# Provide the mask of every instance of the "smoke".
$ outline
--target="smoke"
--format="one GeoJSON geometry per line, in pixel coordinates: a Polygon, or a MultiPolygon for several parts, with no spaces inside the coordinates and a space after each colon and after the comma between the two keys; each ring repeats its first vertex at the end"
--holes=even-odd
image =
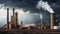
{"type": "Polygon", "coordinates": [[[49,2],[45,2],[41,0],[42,1],[38,1],[36,8],[38,9],[43,8],[45,10],[46,10],[51,13],[54,13],[53,9],[51,7],[48,3],[49,2]]]}
{"type": "Polygon", "coordinates": [[[40,19],[42,19],[42,14],[40,14],[40,19]]]}

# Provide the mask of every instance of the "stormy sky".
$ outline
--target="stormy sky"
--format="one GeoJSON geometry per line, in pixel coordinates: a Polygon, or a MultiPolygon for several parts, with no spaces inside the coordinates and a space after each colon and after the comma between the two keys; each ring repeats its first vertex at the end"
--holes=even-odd
{"type": "MultiPolygon", "coordinates": [[[[6,25],[6,9],[7,7],[10,8],[10,12],[9,10],[10,14],[11,17],[12,13],[12,9],[13,7],[19,10],[16,11],[20,12],[23,11],[24,14],[20,14],[19,12],[19,17],[17,18],[19,18],[18,20],[19,24],[22,20],[24,24],[29,24],[40,23],[41,21],[40,16],[39,18],[40,13],[42,13],[43,19],[43,23],[45,23],[49,25],[50,21],[50,13],[49,12],[44,10],[45,9],[40,8],[42,9],[37,9],[36,7],[38,3],[38,1],[41,1],[39,0],[0,0],[0,17],[1,15],[0,20],[0,24],[2,27],[5,23],[6,25]],[[28,12],[29,10],[29,13],[25,14],[25,12],[28,12]],[[21,9],[22,9],[23,10],[21,10],[21,9]],[[27,20],[27,18],[28,18],[28,19],[27,20]]],[[[48,3],[56,14],[56,22],[60,20],[59,16],[60,18],[60,0],[43,0],[44,2],[48,2],[48,3]]]]}

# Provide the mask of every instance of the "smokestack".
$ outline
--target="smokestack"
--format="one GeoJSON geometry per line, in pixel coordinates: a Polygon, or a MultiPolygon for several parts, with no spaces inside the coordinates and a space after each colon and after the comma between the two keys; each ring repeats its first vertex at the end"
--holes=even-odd
{"type": "Polygon", "coordinates": [[[14,14],[15,8],[13,8],[13,16],[14,18],[14,14]]]}
{"type": "Polygon", "coordinates": [[[9,30],[9,8],[7,8],[7,27],[9,30]]]}
{"type": "Polygon", "coordinates": [[[51,29],[55,28],[54,27],[55,19],[55,13],[51,13],[51,22],[50,26],[51,24],[51,29]]]}
{"type": "Polygon", "coordinates": [[[15,13],[16,17],[16,25],[17,27],[18,19],[18,12],[15,13]]]}
{"type": "Polygon", "coordinates": [[[23,22],[21,20],[21,24],[23,27],[23,22]]]}

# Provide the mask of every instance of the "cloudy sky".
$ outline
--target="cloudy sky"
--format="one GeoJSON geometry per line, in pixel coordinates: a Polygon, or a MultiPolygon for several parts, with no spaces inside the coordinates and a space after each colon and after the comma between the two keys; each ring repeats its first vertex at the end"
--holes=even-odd
{"type": "MultiPolygon", "coordinates": [[[[16,12],[17,10],[18,12],[18,22],[21,23],[19,22],[23,21],[23,24],[29,24],[40,23],[41,22],[40,13],[42,13],[43,18],[42,16],[43,20],[42,18],[43,22],[44,23],[49,24],[50,22],[50,12],[47,11],[40,7],[41,9],[36,8],[36,7],[38,4],[40,0],[0,0],[0,26],[4,26],[2,25],[6,24],[6,19],[7,21],[6,17],[7,19],[6,15],[7,13],[6,8],[10,8],[9,12],[11,13],[9,13],[11,17],[12,13],[12,8],[14,7],[16,12]],[[27,18],[28,18],[28,19],[27,20],[27,18]]],[[[54,9],[53,10],[56,14],[56,22],[60,20],[59,16],[60,18],[60,0],[43,0],[43,2],[47,2],[49,4],[50,8],[54,9]]],[[[9,19],[10,19],[10,18],[9,17],[9,19]]]]}

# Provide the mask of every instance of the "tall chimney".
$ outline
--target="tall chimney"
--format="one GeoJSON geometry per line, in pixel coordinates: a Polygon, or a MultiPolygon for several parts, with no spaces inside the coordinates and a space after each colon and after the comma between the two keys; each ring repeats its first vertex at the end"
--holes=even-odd
{"type": "Polygon", "coordinates": [[[54,27],[55,19],[55,13],[51,13],[51,22],[50,26],[51,24],[51,29],[55,28],[54,27]]]}
{"type": "Polygon", "coordinates": [[[23,27],[23,22],[21,20],[21,24],[23,27]]]}
{"type": "Polygon", "coordinates": [[[9,8],[7,8],[7,27],[9,30],[9,8]]]}
{"type": "Polygon", "coordinates": [[[17,28],[18,18],[18,12],[15,13],[16,17],[16,26],[17,28]]]}
{"type": "Polygon", "coordinates": [[[14,14],[15,8],[13,8],[13,16],[14,18],[14,14]]]}

